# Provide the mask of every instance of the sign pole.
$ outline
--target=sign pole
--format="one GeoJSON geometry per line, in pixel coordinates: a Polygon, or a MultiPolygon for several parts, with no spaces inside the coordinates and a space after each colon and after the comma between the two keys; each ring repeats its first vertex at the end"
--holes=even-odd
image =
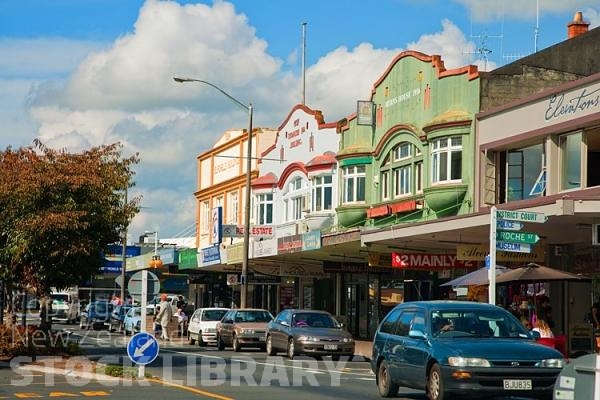
{"type": "Polygon", "coordinates": [[[490,264],[488,272],[489,283],[488,292],[489,304],[496,304],[496,245],[497,223],[497,210],[495,206],[492,206],[490,210],[490,245],[489,256],[490,264]]]}
{"type": "MultiPolygon", "coordinates": [[[[141,325],[140,332],[146,332],[147,328],[146,319],[147,314],[146,309],[147,305],[148,285],[148,272],[145,268],[142,272],[142,277],[141,300],[141,325]]],[[[138,377],[142,379],[145,377],[145,365],[139,365],[138,370],[138,377]]]]}

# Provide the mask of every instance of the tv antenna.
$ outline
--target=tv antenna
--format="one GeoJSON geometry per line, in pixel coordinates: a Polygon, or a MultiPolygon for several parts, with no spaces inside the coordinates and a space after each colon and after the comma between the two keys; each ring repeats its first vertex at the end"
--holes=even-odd
{"type": "Polygon", "coordinates": [[[478,40],[478,45],[474,52],[470,52],[469,54],[479,54],[479,60],[483,60],[483,70],[487,72],[488,63],[489,59],[489,55],[493,51],[489,48],[487,43],[488,39],[493,38],[500,39],[500,54],[503,54],[503,42],[504,34],[503,36],[504,24],[504,9],[502,18],[501,33],[500,35],[490,35],[485,32],[481,34],[477,35],[473,35],[472,11],[471,10],[470,27],[471,34],[470,35],[471,39],[478,40]]]}

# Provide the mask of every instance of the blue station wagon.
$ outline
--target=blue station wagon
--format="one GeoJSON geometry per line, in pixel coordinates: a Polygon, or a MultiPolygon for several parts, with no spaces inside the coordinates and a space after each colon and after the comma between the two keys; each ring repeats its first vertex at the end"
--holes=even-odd
{"type": "Polygon", "coordinates": [[[551,399],[554,383],[566,362],[562,354],[555,349],[536,343],[533,337],[511,313],[499,307],[490,304],[456,301],[419,301],[400,304],[390,311],[380,324],[374,338],[371,362],[379,393],[383,397],[396,396],[400,386],[425,390],[430,400],[442,400],[456,394],[467,396],[514,396],[551,399]]]}

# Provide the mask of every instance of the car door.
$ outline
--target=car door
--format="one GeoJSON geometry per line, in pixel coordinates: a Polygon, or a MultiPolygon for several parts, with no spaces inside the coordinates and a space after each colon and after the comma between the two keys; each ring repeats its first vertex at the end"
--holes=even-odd
{"type": "Polygon", "coordinates": [[[402,313],[402,308],[395,308],[385,317],[380,326],[375,339],[373,355],[374,359],[379,355],[383,356],[388,365],[388,370],[393,381],[396,382],[399,378],[399,353],[398,355],[399,347],[402,343],[396,335],[398,321],[400,316],[402,313]]]}
{"type": "Polygon", "coordinates": [[[229,311],[220,322],[221,327],[219,333],[220,337],[224,344],[228,345],[232,345],[232,338],[234,325],[233,325],[237,311],[229,311]]]}
{"type": "Polygon", "coordinates": [[[396,382],[400,382],[404,385],[412,387],[413,384],[408,377],[410,371],[407,371],[406,348],[410,324],[414,315],[414,310],[405,310],[400,315],[397,322],[395,335],[393,335],[394,339],[393,359],[392,372],[396,374],[397,378],[396,382]]]}
{"type": "Polygon", "coordinates": [[[287,311],[282,311],[275,319],[270,325],[270,333],[273,347],[278,350],[282,350],[286,349],[287,345],[287,338],[285,330],[285,323],[289,326],[289,322],[291,314],[287,311]]]}
{"type": "Polygon", "coordinates": [[[189,333],[197,334],[199,331],[199,327],[203,310],[204,309],[197,309],[193,314],[189,321],[188,330],[189,333]]]}
{"type": "Polygon", "coordinates": [[[404,356],[402,359],[403,366],[402,373],[408,381],[412,382],[418,386],[425,387],[426,379],[426,365],[431,348],[430,344],[425,337],[426,326],[425,321],[425,312],[422,310],[415,310],[409,323],[409,329],[404,339],[404,356]]]}

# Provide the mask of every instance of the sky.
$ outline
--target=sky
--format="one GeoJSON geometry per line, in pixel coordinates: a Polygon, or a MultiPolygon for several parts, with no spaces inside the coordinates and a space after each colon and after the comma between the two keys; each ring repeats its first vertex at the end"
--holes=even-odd
{"type": "Polygon", "coordinates": [[[28,146],[37,138],[50,147],[79,152],[98,145],[122,142],[124,157],[138,152],[141,160],[135,168],[133,196],[141,196],[142,209],[129,226],[128,244],[134,244],[145,231],[158,231],[160,239],[195,235],[196,156],[210,149],[226,130],[247,128],[247,112],[209,86],[196,83],[177,84],[171,78],[181,76],[209,81],[242,103],[254,105],[254,127],[276,128],[302,99],[302,75],[304,61],[306,106],[322,111],[326,122],[334,122],[354,112],[357,100],[369,99],[372,86],[395,56],[406,49],[441,55],[448,69],[475,63],[482,70],[491,70],[567,39],[567,25],[580,10],[591,29],[600,25],[600,6],[597,0],[345,0],[235,0],[231,1],[95,0],[0,0],[0,148],[28,146]]]}

